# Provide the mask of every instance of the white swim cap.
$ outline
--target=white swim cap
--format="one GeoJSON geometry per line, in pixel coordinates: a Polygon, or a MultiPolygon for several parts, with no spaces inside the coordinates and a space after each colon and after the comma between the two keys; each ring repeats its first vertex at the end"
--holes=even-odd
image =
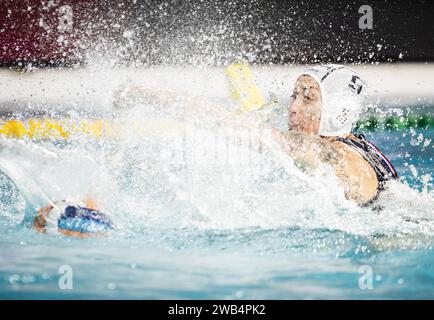
{"type": "Polygon", "coordinates": [[[363,109],[363,105],[365,97],[365,83],[357,73],[348,67],[329,64],[331,65],[322,65],[309,68],[301,73],[299,76],[304,75],[309,75],[317,81],[321,89],[322,101],[321,117],[318,135],[327,136],[337,136],[351,133],[353,126],[358,120],[363,109]]]}

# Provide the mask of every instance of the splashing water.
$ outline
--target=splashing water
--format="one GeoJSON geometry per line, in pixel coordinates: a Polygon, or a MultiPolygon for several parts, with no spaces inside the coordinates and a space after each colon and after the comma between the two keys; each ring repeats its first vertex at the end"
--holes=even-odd
{"type": "MultiPolygon", "coordinates": [[[[6,140],[1,141],[1,238],[0,289],[1,297],[81,297],[224,298],[411,297],[427,297],[425,292],[434,292],[434,274],[428,269],[433,260],[432,247],[434,238],[433,193],[426,177],[432,170],[431,148],[419,155],[426,161],[412,162],[425,176],[425,187],[419,191],[414,180],[392,183],[379,200],[380,211],[358,207],[343,197],[343,192],[330,170],[320,176],[304,177],[290,159],[284,160],[276,150],[266,149],[259,152],[249,140],[249,132],[220,127],[204,118],[171,117],[164,113],[149,116],[149,107],[138,106],[123,112],[121,119],[125,129],[116,140],[90,141],[86,139],[77,139],[67,144],[6,140]],[[109,238],[83,240],[69,238],[56,234],[40,235],[22,225],[26,204],[34,209],[47,203],[48,199],[75,199],[89,195],[96,199],[102,211],[110,215],[117,228],[109,238]],[[65,264],[71,266],[77,276],[73,291],[68,292],[57,289],[58,267],[65,264]],[[359,288],[359,266],[368,264],[374,270],[376,290],[367,292],[359,288]],[[129,125],[135,119],[141,119],[140,128],[129,125]],[[422,275],[430,281],[419,280],[422,275]]],[[[408,172],[394,143],[382,144],[381,138],[399,139],[400,132],[373,133],[372,139],[383,147],[400,172],[408,172]]],[[[433,132],[428,130],[423,136],[432,137],[433,132]]],[[[407,147],[416,148],[410,140],[407,147]]]]}

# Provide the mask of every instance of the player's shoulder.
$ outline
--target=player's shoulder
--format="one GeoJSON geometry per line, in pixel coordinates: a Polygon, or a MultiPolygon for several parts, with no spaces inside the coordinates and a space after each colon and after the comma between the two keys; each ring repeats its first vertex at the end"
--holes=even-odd
{"type": "Polygon", "coordinates": [[[363,155],[350,145],[352,143],[356,143],[361,139],[351,134],[348,135],[335,137],[328,137],[324,139],[331,144],[340,152],[342,159],[342,164],[346,163],[350,165],[355,170],[363,170],[371,175],[375,176],[375,172],[371,165],[367,162],[363,155]]]}
{"type": "MultiPolygon", "coordinates": [[[[349,197],[357,201],[358,203],[363,204],[367,203],[373,199],[377,195],[378,181],[374,169],[364,157],[361,153],[357,151],[348,144],[345,139],[327,139],[334,147],[340,151],[341,159],[335,167],[337,175],[345,178],[345,181],[354,187],[349,187],[349,197]]],[[[352,138],[357,139],[355,136],[349,137],[347,136],[348,139],[352,138]]]]}

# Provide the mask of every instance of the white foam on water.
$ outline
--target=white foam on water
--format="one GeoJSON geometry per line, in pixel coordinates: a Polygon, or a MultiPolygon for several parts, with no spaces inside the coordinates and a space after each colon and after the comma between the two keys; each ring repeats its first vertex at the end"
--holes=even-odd
{"type": "MultiPolygon", "coordinates": [[[[18,179],[17,184],[27,194],[37,193],[44,200],[75,199],[91,195],[99,201],[101,206],[113,219],[119,231],[131,234],[150,228],[172,229],[185,228],[211,229],[268,228],[292,227],[337,229],[353,234],[376,238],[389,237],[424,238],[432,241],[434,234],[433,193],[421,193],[399,182],[391,183],[389,189],[383,193],[377,203],[383,209],[362,208],[345,199],[343,190],[330,168],[323,168],[322,172],[306,176],[275,145],[270,144],[259,152],[248,136],[249,132],[236,127],[226,128],[200,118],[171,117],[146,113],[143,117],[139,109],[124,112],[121,121],[124,126],[123,134],[116,141],[102,141],[91,145],[87,139],[78,140],[67,146],[58,147],[45,143],[43,147],[29,141],[2,141],[2,161],[8,161],[9,165],[34,182],[31,187],[25,187],[28,182],[18,179]],[[133,119],[141,119],[141,134],[130,124],[133,119]]],[[[12,174],[14,179],[20,175],[12,174]]]]}

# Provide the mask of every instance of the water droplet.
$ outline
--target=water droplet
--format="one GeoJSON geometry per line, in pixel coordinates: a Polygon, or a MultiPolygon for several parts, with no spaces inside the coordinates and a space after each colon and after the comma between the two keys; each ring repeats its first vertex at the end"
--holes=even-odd
{"type": "Polygon", "coordinates": [[[50,275],[46,273],[44,273],[41,275],[42,279],[47,280],[50,278],[50,275]]]}
{"type": "Polygon", "coordinates": [[[15,274],[9,277],[9,282],[10,284],[14,284],[18,282],[20,280],[20,276],[17,274],[15,274]]]}
{"type": "Polygon", "coordinates": [[[22,277],[22,282],[25,283],[30,283],[35,282],[35,277],[31,275],[26,275],[22,277]]]}
{"type": "Polygon", "coordinates": [[[415,166],[414,165],[410,165],[409,167],[410,171],[414,177],[417,177],[418,176],[418,172],[415,166]]]}

